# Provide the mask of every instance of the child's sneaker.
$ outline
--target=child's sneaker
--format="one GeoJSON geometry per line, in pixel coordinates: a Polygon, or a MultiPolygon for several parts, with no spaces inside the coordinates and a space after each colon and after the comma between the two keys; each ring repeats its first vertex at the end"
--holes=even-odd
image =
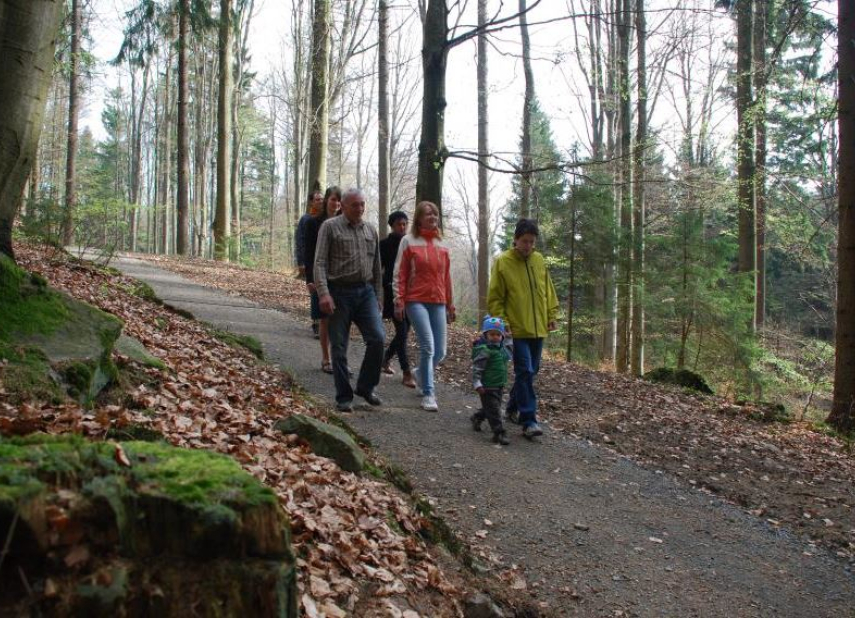
{"type": "Polygon", "coordinates": [[[506,409],[505,414],[505,419],[509,422],[513,424],[520,424],[519,415],[518,410],[514,409],[506,409]]]}
{"type": "Polygon", "coordinates": [[[470,417],[470,421],[472,425],[473,431],[480,432],[482,429],[482,423],[484,419],[476,412],[470,417]]]}
{"type": "Polygon", "coordinates": [[[510,442],[505,431],[500,431],[493,434],[493,442],[501,445],[505,446],[510,444],[510,442]]]}
{"type": "Polygon", "coordinates": [[[532,424],[527,426],[523,429],[523,433],[524,437],[528,438],[532,438],[544,435],[541,427],[536,423],[532,424]]]}

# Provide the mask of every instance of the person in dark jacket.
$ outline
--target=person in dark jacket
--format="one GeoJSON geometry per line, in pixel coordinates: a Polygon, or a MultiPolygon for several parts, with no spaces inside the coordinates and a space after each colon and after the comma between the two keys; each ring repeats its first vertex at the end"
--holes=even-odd
{"type": "Polygon", "coordinates": [[[415,388],[416,384],[412,374],[407,353],[407,339],[410,326],[408,318],[404,316],[402,320],[398,320],[394,314],[394,303],[392,282],[395,262],[401,241],[406,232],[408,221],[407,215],[401,211],[391,213],[388,219],[388,224],[391,229],[391,233],[379,243],[383,273],[383,289],[384,295],[383,318],[392,320],[395,330],[395,334],[384,354],[382,373],[389,375],[394,375],[394,371],[390,365],[392,359],[396,354],[403,374],[402,384],[407,387],[415,388]]]}
{"type": "MultiPolygon", "coordinates": [[[[305,277],[312,267],[312,263],[306,261],[305,241],[307,224],[320,216],[323,196],[320,191],[315,190],[310,192],[307,202],[307,212],[299,219],[294,238],[295,257],[300,277],[305,277]]],[[[310,296],[310,310],[312,322],[312,330],[315,338],[319,338],[319,329],[320,311],[317,296],[310,296]]]]}
{"type": "Polygon", "coordinates": [[[329,374],[333,373],[330,350],[330,344],[328,330],[328,316],[322,314],[319,308],[317,291],[315,286],[313,274],[318,235],[321,226],[326,220],[339,214],[340,205],[342,194],[340,189],[336,185],[327,189],[323,197],[322,206],[319,214],[308,221],[305,227],[303,240],[306,269],[306,279],[307,287],[312,297],[312,307],[318,307],[319,325],[319,336],[322,353],[321,370],[329,374]]]}

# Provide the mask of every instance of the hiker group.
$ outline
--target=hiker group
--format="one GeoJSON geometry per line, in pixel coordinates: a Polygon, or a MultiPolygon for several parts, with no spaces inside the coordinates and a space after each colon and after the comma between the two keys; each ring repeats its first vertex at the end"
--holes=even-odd
{"type": "MultiPolygon", "coordinates": [[[[336,410],[351,412],[355,395],[375,407],[383,404],[376,391],[382,374],[395,375],[391,363],[397,356],[403,386],[417,390],[423,411],[436,412],[440,408],[436,398],[435,375],[447,352],[447,324],[456,320],[451,277],[451,254],[439,227],[440,212],[436,204],[425,200],[416,205],[411,224],[406,213],[396,210],[387,218],[391,233],[381,241],[374,226],[364,220],[365,196],[361,190],[329,187],[324,194],[315,191],[309,196],[308,211],[298,222],[295,245],[298,268],[305,277],[310,297],[312,329],[321,346],[321,369],[334,377],[336,410]],[[355,324],[365,344],[365,353],[354,386],[347,355],[351,326],[355,324]],[[419,348],[418,364],[411,366],[406,342],[412,328],[419,348]],[[386,348],[383,318],[393,322],[394,336],[386,348]]],[[[534,382],[540,366],[544,341],[549,331],[554,331],[559,302],[544,259],[535,247],[539,231],[535,221],[520,218],[515,228],[513,246],[496,258],[491,272],[488,296],[488,313],[472,346],[472,383],[481,400],[481,407],[469,420],[477,432],[486,420],[496,444],[509,444],[501,410],[509,362],[513,363],[514,379],[505,408],[506,419],[521,425],[524,437],[533,438],[544,433],[537,419],[537,399],[534,382]]]]}

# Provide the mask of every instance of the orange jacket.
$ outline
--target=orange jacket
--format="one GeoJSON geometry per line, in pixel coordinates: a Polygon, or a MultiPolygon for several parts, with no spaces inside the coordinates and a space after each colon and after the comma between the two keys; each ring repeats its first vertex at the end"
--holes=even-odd
{"type": "Polygon", "coordinates": [[[395,306],[402,309],[407,302],[433,303],[445,304],[449,310],[454,310],[450,269],[450,251],[447,245],[433,233],[423,231],[418,238],[408,233],[401,241],[394,268],[393,287],[395,306]]]}

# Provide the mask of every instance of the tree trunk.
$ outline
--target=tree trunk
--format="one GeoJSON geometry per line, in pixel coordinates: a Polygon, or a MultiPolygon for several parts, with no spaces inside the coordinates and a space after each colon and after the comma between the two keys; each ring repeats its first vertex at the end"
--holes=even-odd
{"type": "Polygon", "coordinates": [[[0,150],[4,153],[0,160],[0,252],[14,258],[12,243],[12,229],[23,188],[34,162],[53,68],[54,52],[63,3],[58,0],[6,0],[0,7],[0,150]]]}
{"type": "MultiPolygon", "coordinates": [[[[737,136],[737,174],[738,178],[737,195],[738,217],[738,271],[744,273],[753,273],[755,269],[755,252],[754,181],[754,124],[751,116],[752,96],[752,42],[753,20],[753,0],[737,0],[737,69],[736,84],[737,136]]],[[[751,320],[752,326],[754,322],[753,314],[751,320]]]]}
{"type": "Polygon", "coordinates": [[[309,190],[323,190],[327,183],[327,165],[329,118],[328,82],[329,72],[330,44],[330,0],[315,0],[313,27],[311,105],[312,121],[311,125],[309,157],[309,190]]]}
{"type": "MultiPolygon", "coordinates": [[[[479,159],[478,178],[478,251],[477,256],[478,314],[479,318],[487,313],[487,300],[490,260],[489,231],[490,214],[487,164],[489,159],[488,123],[488,66],[487,37],[482,29],[477,38],[477,83],[478,117],[478,155],[479,159]]],[[[487,22],[487,0],[478,0],[478,26],[483,29],[487,22]]]]}
{"type": "Polygon", "coordinates": [[[630,370],[633,375],[638,376],[643,374],[644,352],[644,237],[645,211],[645,149],[647,145],[647,78],[646,55],[646,25],[644,0],[636,0],[636,12],[635,19],[637,42],[637,125],[634,164],[633,195],[632,289],[632,318],[631,335],[632,349],[630,370]]]}
{"type": "Polygon", "coordinates": [[[531,218],[530,198],[531,194],[531,174],[532,164],[531,141],[531,112],[535,97],[534,84],[534,78],[531,64],[530,43],[526,13],[526,0],[519,0],[519,17],[525,85],[522,122],[521,160],[520,197],[520,217],[525,218],[531,218]]]}
{"type": "Polygon", "coordinates": [[[230,233],[230,223],[231,169],[232,121],[231,108],[233,86],[232,73],[232,49],[233,43],[231,19],[231,0],[220,0],[219,49],[219,68],[220,72],[217,115],[218,123],[216,198],[216,211],[214,219],[214,256],[216,260],[224,261],[228,260],[228,248],[230,233]]]}
{"type": "Polygon", "coordinates": [[[765,228],[766,224],[766,160],[767,156],[766,105],[766,50],[768,7],[769,0],[755,0],[756,11],[754,27],[754,56],[756,101],[754,106],[755,138],[755,163],[754,196],[756,223],[756,249],[755,324],[757,328],[762,328],[765,320],[766,274],[765,228]]]}
{"type": "Polygon", "coordinates": [[[443,173],[447,152],[444,140],[444,120],[447,103],[445,93],[447,60],[448,12],[445,0],[428,0],[423,27],[423,39],[422,58],[424,79],[423,84],[422,121],[416,192],[416,201],[428,200],[438,205],[442,218],[442,187],[443,173]]]}
{"type": "Polygon", "coordinates": [[[618,0],[617,23],[618,47],[618,79],[620,150],[619,169],[620,180],[618,266],[617,287],[617,328],[616,371],[623,373],[629,369],[631,305],[632,238],[631,149],[631,121],[629,68],[630,28],[630,0],[618,0]]]}
{"type": "Polygon", "coordinates": [[[855,38],[855,8],[851,2],[838,0],[838,103],[839,123],[838,264],[835,374],[832,410],[826,421],[841,432],[855,432],[855,335],[855,47],[852,43],[855,38]]]}
{"type": "Polygon", "coordinates": [[[166,54],[166,67],[164,79],[164,99],[162,119],[162,145],[161,188],[159,201],[160,207],[160,252],[167,255],[170,251],[170,242],[171,192],[172,148],[172,118],[171,113],[172,105],[171,98],[172,60],[171,51],[166,54]]]}
{"type": "Polygon", "coordinates": [[[187,255],[190,251],[189,220],[190,204],[189,206],[190,145],[188,123],[189,75],[187,52],[189,40],[190,0],[181,0],[179,8],[178,69],[178,117],[177,130],[178,152],[177,187],[177,209],[176,252],[181,255],[187,255]]]}
{"type": "Polygon", "coordinates": [[[79,89],[81,22],[80,0],[72,0],[71,11],[71,46],[70,53],[68,123],[66,163],[64,219],[62,229],[62,241],[64,245],[70,245],[73,239],[74,225],[74,215],[77,201],[76,190],[76,167],[78,136],[79,106],[79,89]]]}
{"type": "Polygon", "coordinates": [[[385,238],[387,234],[387,220],[389,212],[390,167],[389,142],[389,121],[388,88],[389,77],[388,72],[388,5],[387,0],[379,0],[378,9],[378,211],[378,228],[381,238],[385,238]]]}

